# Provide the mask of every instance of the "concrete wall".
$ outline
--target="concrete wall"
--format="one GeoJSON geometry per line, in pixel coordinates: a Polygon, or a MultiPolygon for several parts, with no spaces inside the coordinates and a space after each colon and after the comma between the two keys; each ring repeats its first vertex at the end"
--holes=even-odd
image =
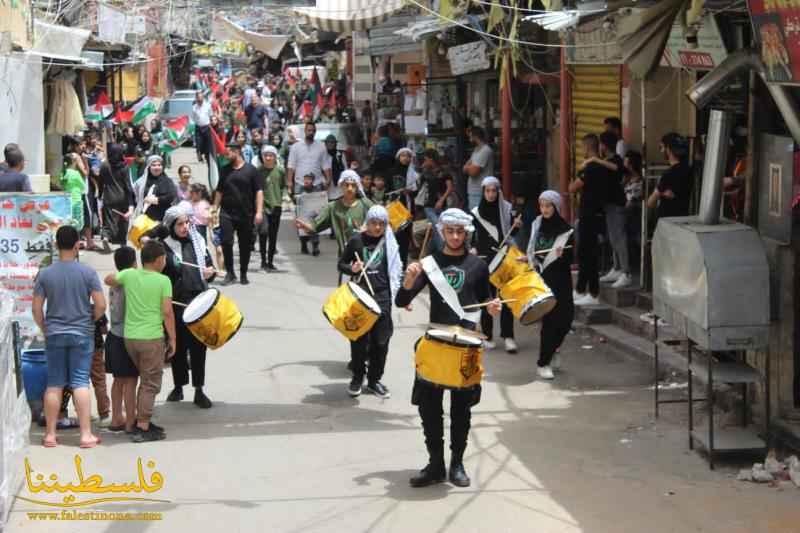
{"type": "Polygon", "coordinates": [[[25,172],[29,174],[45,174],[44,131],[44,96],[41,58],[14,53],[9,56],[0,56],[0,115],[4,118],[0,129],[0,148],[11,142],[19,144],[26,158],[25,172]]]}

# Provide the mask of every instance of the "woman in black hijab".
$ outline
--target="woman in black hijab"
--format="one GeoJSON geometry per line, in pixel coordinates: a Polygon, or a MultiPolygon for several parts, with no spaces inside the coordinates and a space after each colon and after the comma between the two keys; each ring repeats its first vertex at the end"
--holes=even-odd
{"type": "Polygon", "coordinates": [[[127,239],[128,222],[134,211],[135,200],[128,174],[128,169],[124,159],[125,147],[121,144],[111,144],[108,151],[108,160],[101,165],[100,172],[100,179],[103,186],[102,190],[103,216],[105,236],[113,244],[124,245],[127,239]]]}
{"type": "Polygon", "coordinates": [[[541,325],[540,355],[538,363],[538,375],[544,379],[554,379],[553,371],[561,367],[557,351],[570,330],[574,316],[573,290],[571,268],[572,258],[573,228],[560,216],[561,196],[557,191],[549,190],[543,192],[539,198],[540,215],[533,223],[528,249],[528,261],[531,267],[537,270],[556,298],[556,306],[542,318],[541,325]],[[545,254],[534,253],[542,250],[551,250],[545,254]]]}
{"type": "MultiPolygon", "coordinates": [[[[488,265],[495,257],[497,249],[510,232],[509,241],[515,235],[521,224],[521,219],[513,220],[511,204],[502,197],[501,185],[498,179],[492,176],[487,176],[482,182],[483,195],[478,206],[471,211],[474,221],[473,246],[488,265]]],[[[516,353],[518,348],[514,339],[513,314],[507,305],[503,305],[500,318],[500,335],[504,340],[504,348],[509,353],[516,353]]],[[[486,345],[487,349],[494,349],[497,345],[492,341],[493,335],[493,317],[483,309],[481,316],[481,329],[483,334],[487,336],[486,345]]],[[[495,286],[490,286],[491,295],[493,299],[497,292],[495,286]]]]}
{"type": "Polygon", "coordinates": [[[158,221],[162,220],[167,209],[175,203],[177,198],[177,189],[173,181],[164,173],[162,157],[151,155],[147,161],[144,174],[138,179],[134,186],[134,191],[136,198],[136,214],[145,213],[152,219],[158,221]]]}

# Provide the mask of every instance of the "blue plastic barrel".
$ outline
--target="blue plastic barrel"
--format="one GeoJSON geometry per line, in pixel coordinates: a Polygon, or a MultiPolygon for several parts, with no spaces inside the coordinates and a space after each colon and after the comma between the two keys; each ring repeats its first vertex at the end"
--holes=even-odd
{"type": "Polygon", "coordinates": [[[30,349],[22,351],[21,358],[22,364],[23,382],[27,399],[29,403],[36,402],[41,405],[46,387],[47,383],[47,363],[44,349],[30,349]]]}

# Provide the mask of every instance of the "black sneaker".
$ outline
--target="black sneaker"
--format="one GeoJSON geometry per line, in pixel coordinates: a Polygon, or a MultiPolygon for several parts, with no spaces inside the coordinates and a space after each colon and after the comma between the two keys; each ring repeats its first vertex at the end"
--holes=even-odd
{"type": "Polygon", "coordinates": [[[212,404],[211,400],[206,396],[202,390],[198,388],[195,391],[194,399],[193,403],[199,407],[205,409],[211,408],[212,404]]]}
{"type": "Polygon", "coordinates": [[[355,398],[359,396],[362,392],[363,377],[358,377],[354,376],[351,381],[347,391],[350,396],[355,398]]]}
{"type": "Polygon", "coordinates": [[[367,384],[367,390],[371,393],[383,399],[387,399],[391,397],[391,394],[387,387],[379,381],[372,383],[367,384]]]}
{"type": "Polygon", "coordinates": [[[244,275],[241,277],[240,284],[243,285],[248,285],[250,284],[249,279],[245,276],[244,275]]]}
{"type": "Polygon", "coordinates": [[[446,471],[443,463],[435,465],[429,464],[425,467],[417,474],[410,479],[410,485],[415,488],[420,488],[443,482],[446,477],[446,471]]]}
{"type": "Polygon", "coordinates": [[[140,428],[136,427],[132,435],[131,440],[136,443],[152,442],[165,439],[166,437],[165,433],[156,430],[151,422],[149,429],[145,431],[140,428]]]}
{"type": "Polygon", "coordinates": [[[263,269],[264,271],[268,273],[273,273],[278,272],[278,269],[271,263],[267,263],[263,269]]]}
{"type": "Polygon", "coordinates": [[[309,252],[307,245],[303,244],[301,247],[301,253],[308,256],[309,252]]]}
{"type": "Polygon", "coordinates": [[[225,277],[221,282],[220,284],[223,286],[228,286],[237,282],[237,279],[235,275],[228,273],[225,277]]]}
{"type": "Polygon", "coordinates": [[[175,387],[168,396],[166,400],[168,402],[176,402],[181,401],[184,399],[182,387],[175,387]]]}
{"type": "Polygon", "coordinates": [[[156,424],[150,421],[149,428],[151,428],[158,432],[166,434],[165,428],[156,424]]]}
{"type": "Polygon", "coordinates": [[[313,256],[315,257],[320,255],[320,250],[318,246],[314,246],[312,253],[313,256]]]}
{"type": "Polygon", "coordinates": [[[260,269],[263,270],[267,270],[267,262],[264,260],[262,260],[260,265],[260,269]]]}

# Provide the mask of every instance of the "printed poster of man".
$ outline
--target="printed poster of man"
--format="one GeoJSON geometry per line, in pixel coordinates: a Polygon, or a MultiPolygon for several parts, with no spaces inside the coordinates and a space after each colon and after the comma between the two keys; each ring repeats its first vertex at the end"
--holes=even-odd
{"type": "Polygon", "coordinates": [[[760,46],[762,58],[766,67],[768,81],[778,83],[795,83],[800,82],[800,0],[787,0],[779,3],[772,0],[749,0],[749,5],[755,36],[760,46]]]}

